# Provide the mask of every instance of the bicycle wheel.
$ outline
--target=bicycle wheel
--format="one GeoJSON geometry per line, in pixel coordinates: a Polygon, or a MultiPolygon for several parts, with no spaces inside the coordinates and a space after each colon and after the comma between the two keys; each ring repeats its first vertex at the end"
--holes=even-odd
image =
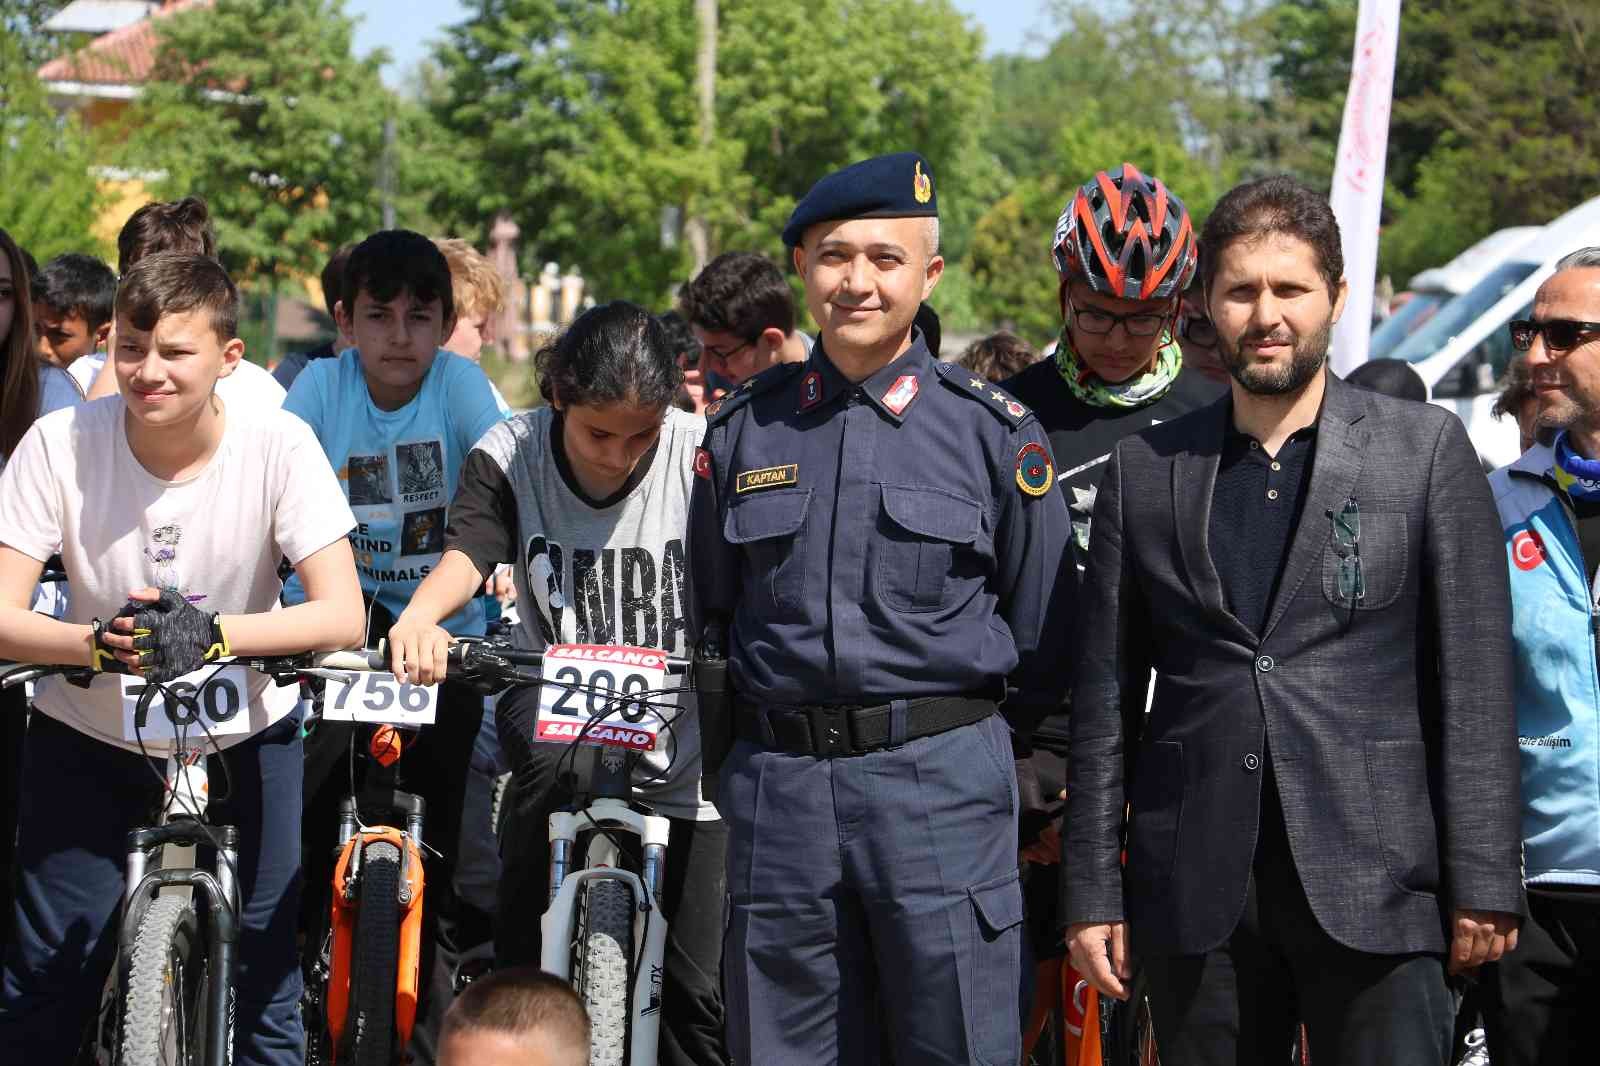
{"type": "Polygon", "coordinates": [[[199,934],[199,923],[192,901],[180,896],[162,896],[153,901],[141,921],[132,952],[122,1025],[121,1066],[200,1066],[205,1060],[205,1014],[208,980],[208,959],[199,934]]]}
{"type": "Polygon", "coordinates": [[[492,784],[491,799],[491,830],[498,842],[503,824],[506,802],[511,784],[512,774],[508,771],[495,777],[492,784]]]}
{"type": "Polygon", "coordinates": [[[1148,996],[1147,980],[1143,972],[1136,972],[1132,981],[1127,1002],[1120,1003],[1107,999],[1101,999],[1102,1006],[1114,1002],[1113,1019],[1114,1039],[1110,1042],[1111,1054],[1109,1061],[1120,1066],[1159,1066],[1159,1056],[1156,1045],[1155,1032],[1148,996]]]}
{"type": "Polygon", "coordinates": [[[585,893],[584,927],[580,940],[578,989],[591,1022],[591,1047],[590,1066],[622,1066],[626,1062],[633,947],[633,895],[628,885],[617,880],[603,879],[590,882],[585,893]]]}
{"type": "Polygon", "coordinates": [[[362,853],[357,915],[352,949],[349,1035],[352,1066],[393,1066],[395,1055],[395,1006],[399,943],[399,910],[400,850],[388,841],[375,840],[366,844],[362,853]]]}

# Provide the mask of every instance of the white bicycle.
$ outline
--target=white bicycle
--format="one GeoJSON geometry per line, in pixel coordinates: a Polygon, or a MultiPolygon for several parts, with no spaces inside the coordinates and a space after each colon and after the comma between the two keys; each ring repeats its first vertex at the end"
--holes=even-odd
{"type": "Polygon", "coordinates": [[[573,802],[549,815],[549,903],[541,921],[541,969],[570,982],[583,1000],[591,1021],[591,1066],[655,1066],[658,1054],[663,963],[668,927],[661,904],[671,823],[635,798],[633,777],[640,755],[665,740],[672,727],[671,708],[657,701],[676,692],[665,685],[666,676],[687,674],[690,663],[655,650],[609,646],[554,645],[542,652],[522,651],[500,642],[464,640],[451,649],[450,675],[488,690],[533,683],[543,686],[535,742],[566,745],[557,768],[570,780],[573,802]]]}

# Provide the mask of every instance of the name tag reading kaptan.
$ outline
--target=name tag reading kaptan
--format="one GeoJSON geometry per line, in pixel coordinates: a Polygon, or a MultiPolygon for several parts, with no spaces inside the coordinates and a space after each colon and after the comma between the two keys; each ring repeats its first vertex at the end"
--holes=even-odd
{"type": "Polygon", "coordinates": [[[142,677],[121,674],[123,737],[128,742],[158,743],[177,740],[180,730],[189,743],[203,744],[207,736],[231,736],[249,733],[249,708],[248,669],[241,665],[205,667],[168,683],[153,695],[141,720],[139,709],[140,700],[152,686],[142,677]]]}
{"type": "Polygon", "coordinates": [[[535,739],[540,742],[570,743],[581,738],[586,744],[652,751],[657,748],[662,719],[646,694],[658,692],[665,687],[667,656],[659,650],[619,646],[579,645],[553,645],[546,649],[535,739]]]}

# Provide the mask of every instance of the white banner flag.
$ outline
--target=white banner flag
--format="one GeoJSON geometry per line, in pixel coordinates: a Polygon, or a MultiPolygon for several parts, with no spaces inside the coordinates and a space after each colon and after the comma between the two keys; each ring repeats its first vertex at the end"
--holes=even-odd
{"type": "Polygon", "coordinates": [[[1394,68],[1399,30],[1400,0],[1360,0],[1351,76],[1344,112],[1330,202],[1341,228],[1345,274],[1350,291],[1344,313],[1331,338],[1332,368],[1342,376],[1368,358],[1394,68]]]}

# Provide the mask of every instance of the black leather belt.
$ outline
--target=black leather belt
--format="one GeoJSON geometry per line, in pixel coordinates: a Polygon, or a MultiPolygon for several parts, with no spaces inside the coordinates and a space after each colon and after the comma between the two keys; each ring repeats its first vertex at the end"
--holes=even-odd
{"type": "Polygon", "coordinates": [[[873,706],[793,706],[762,703],[739,697],[734,716],[736,736],[765,748],[790,754],[830,757],[868,753],[980,721],[998,711],[993,699],[969,696],[919,698],[873,706]],[[904,720],[897,729],[896,710],[904,720]]]}

